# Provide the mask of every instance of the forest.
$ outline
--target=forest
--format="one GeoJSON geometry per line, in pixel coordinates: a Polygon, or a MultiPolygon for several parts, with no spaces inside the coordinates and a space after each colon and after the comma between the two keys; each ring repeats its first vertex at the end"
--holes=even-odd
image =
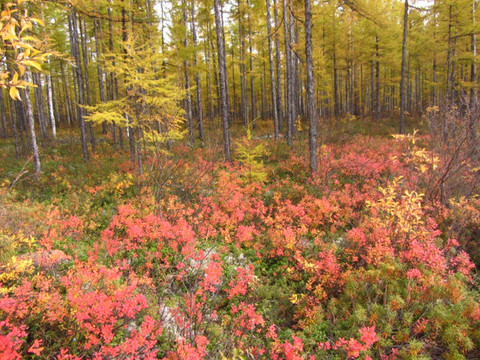
{"type": "Polygon", "coordinates": [[[477,70],[480,8],[475,0],[0,0],[0,359],[111,360],[195,360],[208,359],[231,360],[456,360],[480,359],[480,165],[480,81],[477,70]]]}

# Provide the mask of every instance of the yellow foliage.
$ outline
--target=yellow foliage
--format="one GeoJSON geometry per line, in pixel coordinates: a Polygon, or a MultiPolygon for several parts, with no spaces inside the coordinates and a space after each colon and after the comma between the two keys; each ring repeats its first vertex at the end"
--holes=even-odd
{"type": "Polygon", "coordinates": [[[266,182],[268,179],[268,175],[265,169],[262,158],[263,157],[269,154],[269,152],[263,143],[255,145],[252,140],[252,124],[249,122],[246,129],[246,136],[237,141],[236,146],[236,159],[242,163],[244,171],[243,172],[243,178],[247,181],[251,181],[266,182]]]}
{"type": "Polygon", "coordinates": [[[402,161],[413,166],[416,169],[422,173],[424,173],[431,169],[434,170],[438,167],[439,159],[438,157],[434,155],[432,151],[428,151],[424,148],[417,146],[418,136],[418,130],[414,130],[413,134],[395,134],[391,136],[399,142],[405,143],[407,148],[405,153],[402,154],[402,161]]]}
{"type": "Polygon", "coordinates": [[[36,241],[32,236],[26,237],[21,234],[13,235],[9,235],[4,233],[0,233],[0,263],[5,264],[0,267],[0,282],[3,286],[0,289],[0,295],[7,293],[13,288],[15,287],[16,280],[22,277],[22,276],[32,274],[34,270],[32,259],[19,257],[18,254],[32,252],[36,245],[36,241]]]}

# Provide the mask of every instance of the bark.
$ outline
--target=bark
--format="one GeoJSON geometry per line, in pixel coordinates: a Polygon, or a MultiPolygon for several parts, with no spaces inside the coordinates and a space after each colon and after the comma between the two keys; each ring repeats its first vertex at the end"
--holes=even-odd
{"type": "Polygon", "coordinates": [[[284,27],[285,49],[285,53],[286,63],[285,65],[286,69],[285,73],[286,77],[285,85],[286,93],[286,102],[285,111],[287,123],[287,144],[292,147],[292,140],[293,124],[292,113],[291,109],[293,102],[292,103],[291,84],[291,70],[290,66],[291,60],[291,56],[289,36],[288,25],[288,21],[287,0],[283,0],[283,7],[284,27]]]}
{"type": "Polygon", "coordinates": [[[378,35],[376,35],[375,40],[375,74],[376,92],[375,90],[376,95],[375,99],[376,107],[376,118],[380,120],[381,108],[381,103],[380,98],[381,100],[380,85],[380,72],[379,51],[379,40],[378,35]]]}
{"type": "MultiPolygon", "coordinates": [[[[7,102],[9,109],[12,131],[14,137],[15,153],[16,159],[19,159],[21,154],[20,154],[19,133],[18,135],[17,124],[16,115],[14,111],[12,103],[13,103],[13,101],[8,95],[7,100],[7,102]]],[[[0,88],[0,92],[2,91],[0,88]]]]}
{"type": "MultiPolygon", "coordinates": [[[[124,114],[126,121],[126,130],[129,142],[130,155],[132,163],[136,163],[136,155],[135,136],[133,127],[131,125],[130,119],[127,113],[124,114]]],[[[122,40],[125,45],[127,42],[127,35],[126,10],[124,6],[122,9],[122,40]]],[[[126,60],[127,56],[127,51],[125,48],[123,51],[125,60],[126,60]]],[[[129,92],[129,89],[127,89],[127,97],[129,92]]],[[[118,91],[118,86],[116,86],[116,90],[118,91]]],[[[121,133],[121,128],[120,131],[121,133]]]]}
{"type": "Polygon", "coordinates": [[[33,73],[32,76],[34,85],[35,85],[34,92],[37,114],[37,119],[40,129],[41,139],[42,144],[46,137],[45,118],[44,107],[43,103],[42,84],[41,79],[39,73],[33,73]]]}
{"type": "Polygon", "coordinates": [[[223,129],[224,145],[225,157],[227,162],[231,162],[230,140],[229,127],[229,113],[228,98],[227,75],[225,52],[225,46],[223,34],[223,28],[220,7],[220,0],[214,0],[214,6],[216,30],[218,56],[219,72],[220,82],[221,104],[221,113],[223,129]]]}
{"type": "Polygon", "coordinates": [[[276,141],[279,136],[279,123],[277,105],[277,97],[275,81],[274,65],[273,54],[272,40],[271,31],[271,22],[270,1],[266,0],[267,20],[268,47],[269,64],[270,80],[272,101],[272,105],[274,125],[274,137],[276,141]]]}
{"type": "Polygon", "coordinates": [[[449,9],[448,32],[448,36],[447,59],[447,75],[446,92],[447,104],[451,103],[453,99],[453,93],[452,76],[451,78],[452,70],[452,5],[449,5],[449,9]]]}
{"type": "Polygon", "coordinates": [[[69,16],[69,29],[72,55],[75,60],[74,70],[77,87],[76,95],[77,109],[77,118],[81,133],[81,141],[84,162],[89,160],[89,155],[86,136],[86,126],[84,118],[84,111],[82,106],[85,105],[83,80],[82,76],[81,67],[80,50],[78,42],[79,35],[78,37],[77,17],[75,8],[72,8],[71,14],[69,16]]]}
{"type": "MultiPolygon", "coordinates": [[[[97,71],[99,90],[100,101],[103,103],[106,102],[105,87],[104,80],[103,76],[104,76],[102,68],[100,64],[100,59],[102,55],[102,49],[100,43],[99,36],[102,31],[101,20],[94,20],[93,25],[94,23],[94,31],[95,43],[97,59],[97,71]]],[[[106,123],[102,123],[102,130],[103,134],[107,134],[106,123]]]]}
{"type": "MultiPolygon", "coordinates": [[[[185,103],[186,109],[185,107],[188,130],[188,140],[190,145],[194,145],[194,130],[192,114],[192,104],[190,88],[189,61],[188,59],[185,59],[183,63],[184,71],[186,96],[185,103]]],[[[185,32],[184,36],[183,45],[185,49],[188,47],[187,30],[188,19],[187,12],[186,0],[183,0],[182,4],[183,10],[183,20],[185,28],[185,32]]]]}
{"type": "Polygon", "coordinates": [[[400,124],[399,128],[400,134],[405,134],[405,99],[406,101],[405,94],[405,88],[406,56],[407,48],[406,50],[407,40],[408,19],[408,15],[409,7],[408,0],[405,0],[404,6],[403,27],[402,50],[401,74],[400,93],[400,124]]]}
{"type": "MultiPolygon", "coordinates": [[[[23,90],[23,99],[25,106],[28,125],[28,129],[30,140],[30,145],[32,149],[34,166],[35,172],[35,180],[38,181],[41,170],[41,165],[40,160],[39,151],[36,138],[34,117],[33,112],[32,105],[30,99],[28,87],[23,90]]],[[[29,74],[27,71],[25,74],[25,81],[30,82],[29,74]]]]}
{"type": "Polygon", "coordinates": [[[6,116],[6,112],[3,94],[3,89],[0,89],[0,110],[1,114],[2,137],[4,138],[8,137],[7,121],[6,116]]]}
{"type": "MultiPolygon", "coordinates": [[[[198,125],[199,137],[203,144],[204,138],[204,126],[203,109],[203,105],[201,87],[200,75],[197,69],[198,63],[198,55],[195,50],[194,57],[194,66],[196,70],[195,76],[196,92],[196,103],[197,109],[198,125]]],[[[192,0],[191,7],[191,25],[192,37],[193,45],[196,50],[197,47],[197,36],[195,22],[196,13],[195,12],[195,0],[192,0]]]]}
{"type": "Polygon", "coordinates": [[[53,95],[53,85],[51,71],[46,75],[47,85],[47,95],[48,111],[51,129],[53,138],[56,138],[56,124],[53,95]]]}
{"type": "Polygon", "coordinates": [[[274,15],[275,37],[275,45],[276,55],[275,59],[276,67],[276,73],[277,79],[276,77],[277,95],[277,108],[279,123],[279,132],[282,133],[283,131],[283,115],[282,106],[281,75],[281,65],[280,46],[278,22],[278,14],[277,1],[273,0],[274,10],[274,15]]]}
{"type": "Polygon", "coordinates": [[[239,16],[239,32],[240,52],[239,56],[240,66],[240,76],[241,98],[241,114],[243,125],[247,127],[247,85],[245,55],[246,51],[245,40],[245,32],[242,20],[244,16],[242,4],[239,0],[237,3],[240,11],[239,16]]]}
{"type": "MultiPolygon", "coordinates": [[[[88,53],[86,39],[86,24],[85,20],[79,19],[80,29],[80,37],[82,49],[83,65],[83,74],[87,105],[92,105],[90,87],[90,82],[88,68],[88,53]]],[[[91,146],[92,152],[95,152],[96,143],[95,138],[94,129],[92,123],[88,122],[87,126],[88,128],[91,146]]]]}
{"type": "MultiPolygon", "coordinates": [[[[248,14],[249,34],[249,58],[250,84],[251,106],[251,121],[254,122],[256,118],[256,110],[255,97],[254,85],[253,62],[253,57],[254,59],[253,52],[252,30],[250,14],[248,14]]],[[[247,5],[250,5],[249,4],[248,0],[247,1],[247,5]]]]}
{"type": "Polygon", "coordinates": [[[317,173],[318,169],[317,150],[317,122],[314,95],[314,78],[313,67],[312,44],[312,25],[311,0],[305,0],[305,42],[306,64],[306,111],[309,124],[309,140],[310,162],[310,168],[313,175],[317,173]]]}
{"type": "MultiPolygon", "coordinates": [[[[472,84],[470,95],[470,105],[473,113],[476,114],[477,102],[477,72],[477,63],[476,59],[477,55],[477,36],[474,31],[471,36],[472,59],[471,70],[471,75],[470,80],[472,84]]],[[[472,19],[473,27],[475,30],[476,24],[476,10],[477,4],[476,0],[473,0],[472,7],[472,19]]]]}

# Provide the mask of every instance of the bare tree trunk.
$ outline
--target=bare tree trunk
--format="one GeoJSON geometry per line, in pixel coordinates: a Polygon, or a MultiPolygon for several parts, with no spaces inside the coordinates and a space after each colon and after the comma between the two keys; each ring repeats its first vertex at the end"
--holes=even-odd
{"type": "Polygon", "coordinates": [[[245,49],[245,31],[242,20],[244,16],[243,7],[242,8],[243,3],[240,1],[236,1],[239,9],[239,22],[238,20],[239,34],[240,51],[239,58],[240,75],[241,97],[241,114],[243,125],[247,127],[247,82],[246,76],[245,49]]]}
{"type": "Polygon", "coordinates": [[[406,53],[408,21],[408,15],[409,7],[408,0],[405,0],[403,22],[403,28],[402,51],[401,75],[400,94],[400,125],[399,130],[401,134],[405,134],[405,91],[406,53]]]}
{"type": "Polygon", "coordinates": [[[449,5],[449,9],[448,32],[448,36],[447,59],[447,71],[446,96],[447,104],[451,103],[453,99],[453,89],[451,73],[452,73],[452,6],[454,5],[449,5]]]}
{"type": "Polygon", "coordinates": [[[433,7],[433,25],[434,29],[433,34],[434,45],[433,54],[433,62],[432,66],[433,78],[433,83],[431,89],[432,95],[432,102],[435,107],[437,104],[437,96],[438,98],[437,89],[437,56],[436,49],[437,27],[437,19],[436,0],[434,0],[433,7]]]}
{"type": "Polygon", "coordinates": [[[71,13],[69,16],[69,27],[72,55],[75,60],[74,72],[77,85],[77,90],[76,94],[77,100],[77,116],[81,133],[81,140],[83,156],[84,161],[89,161],[89,156],[86,135],[86,126],[84,118],[84,111],[82,106],[85,104],[83,89],[83,82],[81,70],[80,50],[78,43],[78,38],[77,17],[75,8],[73,6],[71,13]]]}
{"type": "Polygon", "coordinates": [[[291,68],[290,66],[291,60],[290,42],[289,38],[288,23],[289,16],[288,18],[287,0],[283,0],[283,9],[284,25],[285,57],[286,79],[285,83],[286,95],[286,102],[285,111],[287,119],[287,144],[292,147],[293,127],[292,110],[291,108],[293,103],[292,99],[291,84],[291,68]]]}
{"type": "Polygon", "coordinates": [[[229,127],[229,113],[228,98],[227,73],[225,55],[225,46],[223,34],[223,22],[221,18],[220,4],[220,0],[214,0],[214,6],[217,42],[219,70],[220,81],[221,103],[221,112],[223,128],[224,145],[225,157],[227,162],[231,162],[230,140],[229,127]]]}
{"type": "Polygon", "coordinates": [[[8,137],[8,130],[7,125],[6,112],[3,94],[3,89],[0,89],[0,110],[1,114],[2,136],[4,138],[8,137]]]}
{"type": "Polygon", "coordinates": [[[276,84],[277,88],[277,108],[279,123],[279,132],[282,133],[283,131],[283,119],[282,102],[281,79],[281,65],[280,46],[278,22],[278,14],[277,1],[273,0],[274,10],[274,17],[275,35],[276,65],[276,72],[277,80],[276,84]]]}
{"type": "MultiPolygon", "coordinates": [[[[189,59],[184,59],[183,66],[184,66],[184,70],[186,97],[185,101],[186,109],[185,108],[188,128],[188,141],[190,145],[194,145],[194,129],[192,115],[192,104],[190,88],[189,63],[189,59]]],[[[184,48],[187,49],[188,45],[187,32],[187,27],[188,21],[186,0],[182,0],[183,14],[183,20],[185,28],[183,43],[184,48]]]]}
{"type": "Polygon", "coordinates": [[[380,119],[381,110],[381,106],[380,79],[380,72],[379,51],[379,39],[377,34],[375,37],[375,74],[376,92],[375,90],[376,95],[375,99],[376,107],[376,119],[380,119]]]}
{"type": "MultiPolygon", "coordinates": [[[[53,95],[53,88],[51,71],[46,75],[47,85],[47,93],[48,111],[51,129],[52,133],[52,136],[55,140],[56,136],[56,123],[54,106],[53,95]]],[[[49,63],[49,60],[46,61],[49,63]]]]}
{"type": "MultiPolygon", "coordinates": [[[[102,49],[100,43],[99,37],[102,30],[101,20],[94,19],[94,31],[95,43],[97,59],[97,71],[99,90],[100,100],[102,103],[106,102],[105,87],[103,76],[104,76],[102,68],[100,64],[100,60],[102,53],[102,49]]],[[[102,125],[102,133],[105,134],[107,133],[107,124],[104,122],[102,125]]]]}
{"type": "MultiPolygon", "coordinates": [[[[252,123],[255,120],[256,116],[255,91],[254,85],[253,62],[253,56],[254,58],[253,52],[252,29],[250,14],[251,13],[248,13],[249,35],[249,55],[250,75],[251,107],[251,119],[252,123]]],[[[247,0],[247,5],[249,5],[249,1],[247,0]]]]}
{"type": "Polygon", "coordinates": [[[268,47],[269,59],[269,66],[271,89],[272,101],[272,105],[274,124],[274,137],[276,141],[279,136],[279,121],[278,116],[276,92],[275,79],[274,67],[273,54],[271,34],[271,22],[270,1],[266,0],[267,20],[268,47]]]}
{"type": "Polygon", "coordinates": [[[305,41],[306,63],[306,73],[307,77],[306,84],[306,110],[309,123],[309,139],[310,161],[310,168],[313,175],[317,173],[318,169],[317,150],[317,121],[314,96],[314,79],[313,66],[312,43],[312,25],[311,0],[305,0],[305,41]]]}
{"type": "MultiPolygon", "coordinates": [[[[199,137],[203,144],[204,138],[204,130],[203,107],[203,103],[202,99],[201,86],[200,75],[197,69],[198,64],[197,53],[195,50],[194,57],[195,76],[196,90],[196,101],[197,109],[198,123],[199,137]]],[[[195,12],[195,0],[192,0],[191,7],[191,26],[193,45],[196,50],[197,47],[197,38],[195,22],[196,13],[195,12]]]]}
{"type": "MultiPolygon", "coordinates": [[[[477,98],[478,89],[477,91],[477,63],[476,59],[477,55],[477,36],[474,29],[472,33],[471,38],[472,55],[471,74],[470,81],[472,82],[470,105],[474,114],[476,113],[477,103],[478,99],[477,98]]],[[[472,19],[473,27],[475,30],[476,24],[476,13],[477,1],[473,0],[472,5],[472,19]]]]}
{"type": "Polygon", "coordinates": [[[35,84],[34,92],[37,114],[37,118],[40,129],[41,140],[42,144],[45,139],[46,139],[45,118],[43,102],[42,85],[39,73],[33,73],[32,75],[34,86],[35,84]]]}
{"type": "MultiPolygon", "coordinates": [[[[88,57],[86,39],[86,25],[85,20],[83,21],[79,18],[80,32],[80,37],[82,49],[83,65],[83,74],[87,105],[92,105],[90,87],[88,67],[88,57]]],[[[92,123],[88,121],[87,127],[88,127],[91,146],[92,152],[96,152],[95,151],[96,144],[94,131],[92,123]]]]}
{"type": "MultiPolygon", "coordinates": [[[[35,173],[35,180],[39,181],[39,177],[41,170],[41,165],[40,160],[39,151],[36,139],[34,118],[32,106],[30,99],[28,87],[23,90],[23,100],[25,105],[27,118],[29,135],[30,139],[30,144],[32,149],[35,173]]],[[[30,83],[30,75],[27,71],[25,74],[25,81],[30,83]]]]}
{"type": "MultiPolygon", "coordinates": [[[[16,114],[15,114],[13,101],[8,95],[7,100],[7,102],[9,109],[12,131],[14,137],[15,153],[16,159],[19,159],[21,154],[20,151],[19,136],[17,126],[16,114]]],[[[0,89],[1,93],[2,89],[0,89]]]]}

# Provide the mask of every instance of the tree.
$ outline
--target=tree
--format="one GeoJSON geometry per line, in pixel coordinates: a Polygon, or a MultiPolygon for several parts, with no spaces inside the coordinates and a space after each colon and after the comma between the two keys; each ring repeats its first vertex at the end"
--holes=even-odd
{"type": "MultiPolygon", "coordinates": [[[[46,59],[49,54],[40,50],[40,43],[38,39],[31,35],[31,30],[34,24],[43,25],[43,20],[28,15],[28,10],[27,5],[29,1],[20,0],[16,0],[6,4],[1,14],[0,25],[0,35],[2,42],[0,49],[0,59],[7,67],[0,67],[0,88],[8,88],[10,97],[18,102],[24,100],[27,113],[27,121],[31,147],[33,154],[36,181],[38,180],[41,169],[41,165],[38,146],[36,139],[33,111],[28,88],[33,86],[29,73],[30,69],[42,70],[41,65],[46,59]],[[23,89],[23,94],[21,94],[19,89],[23,89]]],[[[36,1],[30,1],[32,4],[36,1]]]]}
{"type": "Polygon", "coordinates": [[[314,90],[314,74],[313,70],[312,41],[312,21],[311,0],[305,0],[305,44],[306,66],[307,79],[306,80],[306,104],[307,116],[309,123],[309,139],[310,161],[310,168],[313,175],[318,171],[317,150],[317,120],[315,107],[314,90]]]}
{"type": "Polygon", "coordinates": [[[403,27],[402,48],[401,76],[400,91],[400,134],[405,134],[405,109],[406,103],[405,84],[406,78],[405,80],[406,74],[406,56],[407,48],[406,50],[407,42],[408,20],[408,15],[409,7],[408,0],[405,0],[404,5],[403,27]]]}
{"type": "MultiPolygon", "coordinates": [[[[111,123],[120,128],[126,128],[135,129],[153,149],[158,150],[158,146],[173,140],[180,140],[184,135],[181,130],[184,120],[179,104],[185,97],[185,91],[178,87],[175,83],[176,74],[162,77],[158,77],[158,66],[166,60],[165,55],[161,53],[160,46],[154,37],[147,42],[141,35],[129,35],[127,42],[123,44],[125,53],[105,53],[104,60],[107,71],[114,73],[123,80],[123,91],[125,95],[114,100],[109,100],[87,108],[89,115],[85,118],[94,124],[111,123]]],[[[139,170],[141,172],[141,148],[139,144],[136,151],[139,170]]]]}
{"type": "Polygon", "coordinates": [[[220,84],[221,114],[223,130],[224,146],[225,158],[227,162],[231,162],[231,148],[230,144],[229,121],[228,89],[227,80],[227,73],[225,51],[225,46],[223,32],[223,21],[220,8],[220,0],[214,0],[214,6],[217,42],[220,84]]]}

